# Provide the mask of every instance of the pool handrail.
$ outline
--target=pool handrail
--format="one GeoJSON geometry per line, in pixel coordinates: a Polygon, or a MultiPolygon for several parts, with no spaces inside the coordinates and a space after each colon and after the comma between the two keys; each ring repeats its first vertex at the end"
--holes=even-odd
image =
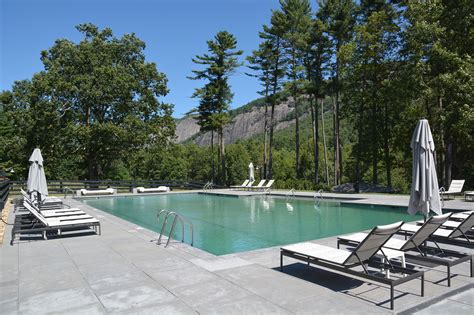
{"type": "Polygon", "coordinates": [[[165,227],[168,221],[168,218],[174,216],[173,222],[169,234],[167,242],[165,246],[165,248],[169,245],[172,235],[173,232],[176,225],[177,221],[181,221],[182,231],[182,237],[181,242],[185,243],[184,242],[184,238],[185,222],[190,226],[191,244],[189,245],[193,246],[194,241],[193,230],[193,224],[187,219],[181,215],[173,211],[164,210],[162,210],[158,213],[157,217],[158,223],[162,214],[166,214],[157,242],[159,246],[161,243],[161,239],[163,235],[165,227]]]}

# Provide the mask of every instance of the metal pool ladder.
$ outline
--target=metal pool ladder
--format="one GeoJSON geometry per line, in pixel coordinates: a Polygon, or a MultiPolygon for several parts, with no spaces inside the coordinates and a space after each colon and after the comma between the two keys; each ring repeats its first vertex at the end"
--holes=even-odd
{"type": "Polygon", "coordinates": [[[193,246],[194,239],[193,234],[193,226],[192,222],[191,222],[181,215],[173,211],[162,210],[158,213],[157,217],[158,223],[163,215],[164,219],[161,229],[159,237],[157,242],[159,246],[161,243],[161,239],[164,233],[167,224],[169,219],[173,218],[172,223],[167,242],[166,241],[165,249],[169,245],[173,232],[178,221],[181,223],[182,231],[182,237],[181,242],[184,242],[184,234],[186,222],[189,225],[191,238],[191,246],[193,246]]]}
{"type": "Polygon", "coordinates": [[[207,182],[203,187],[203,191],[213,190],[214,186],[213,188],[213,182],[211,181],[207,182]]]}
{"type": "Polygon", "coordinates": [[[323,190],[321,189],[317,191],[314,196],[315,201],[321,199],[325,198],[323,196],[323,190]]]}

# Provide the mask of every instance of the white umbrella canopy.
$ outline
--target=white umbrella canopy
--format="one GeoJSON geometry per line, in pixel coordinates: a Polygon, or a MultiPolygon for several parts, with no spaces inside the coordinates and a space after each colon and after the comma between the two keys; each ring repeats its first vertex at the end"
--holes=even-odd
{"type": "Polygon", "coordinates": [[[249,179],[251,182],[255,181],[254,174],[254,166],[252,162],[251,162],[248,167],[249,169],[249,179]]]}
{"type": "Polygon", "coordinates": [[[434,158],[434,152],[435,148],[433,139],[429,124],[425,118],[418,122],[412,137],[410,146],[413,152],[412,175],[412,180],[411,193],[408,208],[408,213],[414,216],[417,212],[421,212],[426,216],[431,210],[437,214],[442,214],[442,209],[440,200],[439,189],[434,158]]]}
{"type": "Polygon", "coordinates": [[[45,174],[43,166],[43,160],[40,149],[36,148],[33,152],[29,159],[30,165],[27,186],[28,193],[31,195],[35,192],[38,194],[38,202],[45,198],[48,194],[48,190],[47,185],[45,174]]]}

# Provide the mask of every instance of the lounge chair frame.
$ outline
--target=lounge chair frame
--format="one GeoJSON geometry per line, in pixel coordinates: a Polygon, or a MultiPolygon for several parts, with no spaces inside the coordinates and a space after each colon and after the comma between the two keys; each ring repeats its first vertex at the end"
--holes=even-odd
{"type": "Polygon", "coordinates": [[[394,288],[399,285],[417,278],[420,278],[421,282],[421,291],[420,295],[424,297],[424,271],[420,270],[416,270],[393,266],[392,264],[383,264],[384,268],[390,268],[391,271],[398,272],[406,274],[406,276],[396,279],[391,279],[376,275],[370,274],[364,263],[359,260],[359,263],[355,263],[351,265],[342,266],[323,261],[320,260],[314,257],[304,255],[300,253],[287,250],[281,248],[280,255],[280,270],[283,271],[283,258],[284,256],[303,261],[308,263],[308,265],[312,264],[348,275],[350,275],[356,278],[362,278],[377,283],[387,285],[390,287],[390,309],[394,310],[394,288]],[[364,272],[350,269],[360,265],[364,268],[364,272]]]}
{"type": "Polygon", "coordinates": [[[15,218],[15,222],[12,228],[10,245],[13,245],[17,235],[22,234],[32,234],[41,233],[43,238],[47,240],[47,232],[56,232],[60,236],[64,230],[83,228],[92,229],[96,234],[101,235],[101,230],[100,221],[92,222],[82,222],[78,219],[68,220],[67,217],[62,218],[69,224],[55,225],[49,226],[47,220],[38,212],[32,206],[32,210],[27,209],[32,216],[26,217],[23,215],[17,215],[15,218]]]}
{"type": "Polygon", "coordinates": [[[463,186],[464,186],[465,180],[452,180],[448,189],[447,191],[443,186],[439,190],[440,194],[443,200],[447,200],[451,199],[448,197],[453,196],[454,200],[456,195],[461,195],[463,186]]]}
{"type": "MultiPolygon", "coordinates": [[[[421,255],[411,254],[405,251],[405,257],[411,260],[410,262],[420,265],[425,265],[422,263],[429,263],[437,265],[445,266],[447,269],[447,283],[449,288],[451,285],[451,269],[452,267],[467,261],[470,261],[470,277],[474,277],[474,268],[473,255],[466,254],[451,250],[441,249],[438,244],[434,240],[429,240],[435,243],[436,247],[426,246],[414,246],[421,255]],[[456,258],[455,260],[451,260],[445,259],[439,257],[427,256],[428,252],[434,252],[456,258]]],[[[337,242],[337,249],[340,245],[353,246],[357,246],[359,243],[353,241],[338,239],[337,242]]]]}

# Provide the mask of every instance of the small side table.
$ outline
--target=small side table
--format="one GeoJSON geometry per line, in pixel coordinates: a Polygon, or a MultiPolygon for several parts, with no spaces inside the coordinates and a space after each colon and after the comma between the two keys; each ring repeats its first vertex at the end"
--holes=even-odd
{"type": "Polygon", "coordinates": [[[464,196],[465,197],[465,201],[474,201],[474,191],[465,191],[464,196]]]}
{"type": "MultiPolygon", "coordinates": [[[[383,248],[383,253],[380,251],[375,255],[381,258],[383,263],[385,263],[386,258],[390,260],[394,258],[400,258],[401,262],[403,268],[406,268],[405,256],[403,251],[395,250],[393,249],[383,248]],[[385,256],[383,254],[384,252],[385,256]]],[[[385,270],[383,269],[380,271],[385,271],[386,275],[386,276],[389,280],[390,277],[390,269],[385,270]]]]}

